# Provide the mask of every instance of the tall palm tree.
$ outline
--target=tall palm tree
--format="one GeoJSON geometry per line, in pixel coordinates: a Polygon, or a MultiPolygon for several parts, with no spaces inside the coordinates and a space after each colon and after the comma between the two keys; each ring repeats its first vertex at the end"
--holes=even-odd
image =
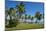
{"type": "Polygon", "coordinates": [[[22,14],[25,13],[25,8],[23,2],[20,3],[20,4],[16,6],[17,9],[19,13],[21,19],[22,14]]]}
{"type": "Polygon", "coordinates": [[[27,14],[25,14],[25,19],[27,19],[27,14]]]}
{"type": "Polygon", "coordinates": [[[29,15],[28,17],[30,20],[31,16],[31,15],[29,15]]]}
{"type": "Polygon", "coordinates": [[[35,17],[31,17],[31,23],[34,23],[32,22],[34,18],[35,17]]]}

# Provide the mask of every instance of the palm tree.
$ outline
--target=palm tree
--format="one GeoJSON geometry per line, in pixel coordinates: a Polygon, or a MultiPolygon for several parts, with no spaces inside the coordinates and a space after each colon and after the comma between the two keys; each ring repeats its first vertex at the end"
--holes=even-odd
{"type": "Polygon", "coordinates": [[[35,17],[31,17],[31,23],[34,23],[32,22],[34,18],[35,17]]]}
{"type": "Polygon", "coordinates": [[[28,18],[29,20],[31,17],[31,15],[29,15],[28,18]]]}
{"type": "Polygon", "coordinates": [[[27,14],[25,14],[25,19],[27,19],[27,14]]]}
{"type": "Polygon", "coordinates": [[[20,3],[20,4],[16,6],[17,9],[19,13],[21,19],[22,14],[25,13],[25,8],[23,2],[20,3]]]}

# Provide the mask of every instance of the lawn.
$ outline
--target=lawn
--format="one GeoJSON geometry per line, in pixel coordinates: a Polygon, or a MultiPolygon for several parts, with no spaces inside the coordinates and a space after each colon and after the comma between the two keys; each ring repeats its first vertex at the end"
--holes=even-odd
{"type": "Polygon", "coordinates": [[[5,30],[21,30],[32,29],[40,29],[44,28],[44,25],[42,24],[28,24],[22,23],[20,24],[19,24],[15,27],[9,28],[5,28],[5,30]]]}
{"type": "Polygon", "coordinates": [[[37,29],[44,28],[44,25],[42,24],[26,24],[24,23],[22,24],[23,23],[19,24],[16,26],[16,29],[37,29]]]}

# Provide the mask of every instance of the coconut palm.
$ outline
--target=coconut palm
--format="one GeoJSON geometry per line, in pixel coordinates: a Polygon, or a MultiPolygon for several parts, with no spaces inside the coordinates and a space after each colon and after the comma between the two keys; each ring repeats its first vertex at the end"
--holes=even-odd
{"type": "Polygon", "coordinates": [[[34,23],[32,22],[34,18],[35,17],[31,17],[31,23],[34,23]]]}
{"type": "Polygon", "coordinates": [[[31,17],[31,15],[29,15],[28,18],[29,20],[31,17]]]}
{"type": "Polygon", "coordinates": [[[25,14],[25,19],[27,19],[27,14],[25,14]]]}
{"type": "Polygon", "coordinates": [[[17,9],[19,13],[21,19],[22,14],[25,13],[25,8],[23,2],[20,3],[20,4],[16,6],[17,9]]]}

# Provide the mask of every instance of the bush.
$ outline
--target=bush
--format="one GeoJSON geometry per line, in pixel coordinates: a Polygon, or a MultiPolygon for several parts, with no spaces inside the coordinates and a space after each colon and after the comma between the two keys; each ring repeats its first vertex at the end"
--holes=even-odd
{"type": "Polygon", "coordinates": [[[16,19],[12,19],[14,20],[10,20],[9,23],[9,27],[16,27],[17,23],[18,25],[18,20],[16,19]]]}

